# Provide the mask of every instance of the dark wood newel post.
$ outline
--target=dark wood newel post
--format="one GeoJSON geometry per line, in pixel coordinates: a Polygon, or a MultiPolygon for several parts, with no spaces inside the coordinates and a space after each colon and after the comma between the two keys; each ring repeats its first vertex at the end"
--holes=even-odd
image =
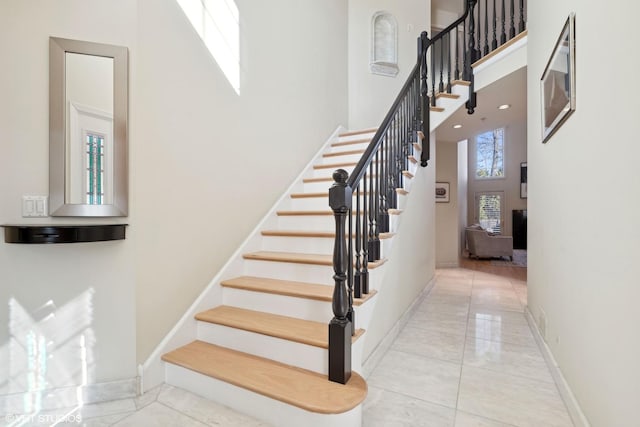
{"type": "Polygon", "coordinates": [[[346,286],[348,263],[350,262],[345,239],[345,227],[347,216],[350,212],[352,201],[352,189],[347,185],[348,173],[342,169],[338,169],[333,174],[334,183],[329,191],[329,204],[334,213],[336,228],[333,261],[335,287],[334,288],[332,306],[334,317],[329,324],[329,380],[343,384],[347,382],[351,375],[351,352],[352,324],[348,317],[350,309],[350,300],[346,286]]]}

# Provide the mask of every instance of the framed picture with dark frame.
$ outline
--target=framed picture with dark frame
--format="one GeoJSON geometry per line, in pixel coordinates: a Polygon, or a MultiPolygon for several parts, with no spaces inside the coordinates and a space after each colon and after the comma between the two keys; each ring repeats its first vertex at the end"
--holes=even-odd
{"type": "Polygon", "coordinates": [[[546,143],[550,138],[576,109],[575,79],[575,13],[571,13],[566,21],[541,78],[542,143],[546,143]]]}
{"type": "Polygon", "coordinates": [[[520,165],[520,198],[525,199],[527,198],[527,162],[521,162],[520,165]]]}
{"type": "Polygon", "coordinates": [[[450,184],[447,182],[436,182],[435,189],[435,199],[437,203],[448,203],[450,200],[449,191],[450,193],[450,184]]]}

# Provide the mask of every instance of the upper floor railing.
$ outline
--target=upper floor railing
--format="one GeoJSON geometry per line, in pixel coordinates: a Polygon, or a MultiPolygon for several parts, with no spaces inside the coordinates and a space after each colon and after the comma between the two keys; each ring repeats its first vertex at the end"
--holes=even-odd
{"type": "Polygon", "coordinates": [[[329,192],[329,203],[334,213],[336,227],[333,261],[335,283],[332,306],[334,317],[329,324],[329,380],[345,384],[351,376],[351,343],[355,328],[355,317],[353,309],[353,299],[369,293],[369,270],[381,263],[380,236],[390,230],[389,215],[396,213],[398,192],[403,188],[403,181],[410,176],[409,163],[418,160],[413,157],[413,146],[421,141],[420,165],[426,167],[430,159],[430,112],[439,93],[451,93],[452,84],[461,79],[468,83],[470,94],[465,107],[471,115],[476,105],[472,64],[507,41],[505,26],[509,30],[509,40],[516,35],[514,15],[519,15],[518,32],[524,31],[524,0],[519,0],[519,14],[511,0],[508,9],[504,0],[499,4],[485,0],[467,0],[463,15],[430,39],[425,31],[418,38],[416,63],[399,93],[361,158],[350,175],[340,168],[333,173],[334,183],[329,192]]]}

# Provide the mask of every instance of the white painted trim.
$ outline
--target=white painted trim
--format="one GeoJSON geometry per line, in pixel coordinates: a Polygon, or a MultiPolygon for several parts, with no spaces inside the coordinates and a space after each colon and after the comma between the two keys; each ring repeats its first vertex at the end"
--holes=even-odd
{"type": "Polygon", "coordinates": [[[367,379],[390,348],[392,344],[414,314],[420,305],[428,295],[432,289],[435,283],[435,275],[425,287],[414,301],[397,321],[387,334],[362,364],[362,374],[363,378],[367,379]]]}
{"type": "Polygon", "coordinates": [[[33,401],[37,394],[39,396],[41,410],[54,410],[64,408],[70,408],[76,406],[80,407],[84,405],[109,401],[118,400],[135,397],[137,394],[137,377],[115,381],[73,386],[69,386],[9,394],[0,396],[0,413],[11,414],[21,414],[25,413],[25,402],[29,401],[33,401]]]}
{"type": "Polygon", "coordinates": [[[532,313],[531,313],[528,306],[525,309],[525,316],[534,336],[536,342],[543,355],[563,401],[573,422],[576,427],[589,427],[591,426],[563,375],[550,349],[544,340],[539,330],[532,313]]]}
{"type": "Polygon", "coordinates": [[[331,143],[338,140],[338,135],[346,129],[340,125],[336,129],[302,170],[292,183],[248,236],[214,277],[176,324],[162,340],[141,367],[140,390],[141,394],[165,381],[165,364],[161,359],[162,354],[188,343],[196,339],[196,322],[193,315],[213,305],[212,300],[222,304],[222,292],[220,281],[231,276],[240,274],[243,259],[242,254],[247,251],[247,247],[257,239],[261,237],[260,232],[265,226],[268,221],[274,221],[278,207],[287,199],[294,188],[301,185],[302,179],[317,161],[331,143]]]}
{"type": "Polygon", "coordinates": [[[504,58],[510,55],[521,48],[527,46],[528,36],[525,36],[510,46],[494,55],[490,58],[473,68],[474,74],[480,72],[486,68],[500,61],[504,58]]]}

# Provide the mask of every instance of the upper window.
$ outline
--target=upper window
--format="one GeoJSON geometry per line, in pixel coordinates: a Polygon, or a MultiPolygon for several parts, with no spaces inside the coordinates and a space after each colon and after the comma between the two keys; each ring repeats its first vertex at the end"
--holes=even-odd
{"type": "Polygon", "coordinates": [[[492,178],[501,178],[505,176],[504,163],[504,129],[501,128],[483,133],[476,137],[476,171],[475,175],[477,179],[492,178]]]}
{"type": "Polygon", "coordinates": [[[386,12],[378,12],[374,14],[372,21],[372,46],[370,68],[372,73],[393,76],[397,75],[399,70],[397,64],[397,23],[393,15],[386,12]]]}

